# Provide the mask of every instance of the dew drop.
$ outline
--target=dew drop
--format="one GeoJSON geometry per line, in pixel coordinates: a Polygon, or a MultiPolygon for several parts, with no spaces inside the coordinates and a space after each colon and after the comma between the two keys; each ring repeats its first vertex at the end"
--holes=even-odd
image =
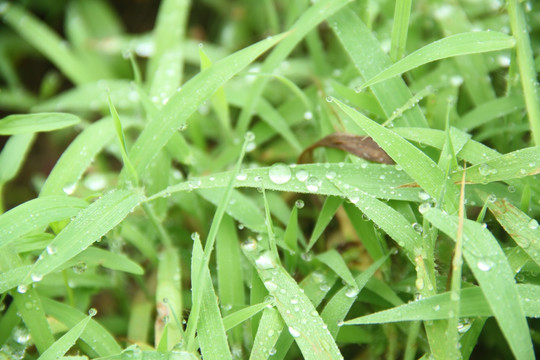
{"type": "Polygon", "coordinates": [[[271,356],[275,355],[277,353],[277,349],[275,348],[273,348],[269,350],[268,354],[271,356]]]}
{"type": "Polygon", "coordinates": [[[300,199],[295,202],[295,206],[299,209],[302,209],[303,208],[305,204],[303,200],[300,199]]]}
{"type": "Polygon", "coordinates": [[[349,196],[349,199],[352,204],[354,204],[358,203],[359,199],[359,196],[357,195],[351,195],[353,196],[349,196]]]}
{"type": "Polygon", "coordinates": [[[346,291],[345,294],[347,297],[352,298],[356,297],[358,295],[359,291],[358,287],[349,286],[346,291]]]}
{"type": "Polygon", "coordinates": [[[487,199],[489,201],[487,202],[494,203],[497,201],[497,198],[495,194],[490,194],[487,199]]]}
{"type": "Polygon", "coordinates": [[[26,293],[28,288],[27,287],[25,284],[22,284],[17,287],[17,292],[22,294],[26,293]]]}
{"type": "Polygon", "coordinates": [[[42,280],[43,278],[43,274],[39,273],[32,273],[31,276],[32,281],[34,282],[38,282],[42,280]]]}
{"type": "Polygon", "coordinates": [[[309,176],[309,173],[305,170],[301,169],[297,171],[296,170],[295,176],[299,181],[303,182],[307,180],[309,176]]]}
{"type": "Polygon", "coordinates": [[[47,246],[46,249],[47,254],[52,255],[53,255],[57,253],[57,249],[55,245],[53,244],[51,244],[47,246]]]}
{"type": "Polygon", "coordinates": [[[489,260],[479,260],[476,265],[479,270],[484,271],[490,271],[494,264],[489,260]]]}
{"type": "Polygon", "coordinates": [[[327,96],[326,99],[326,101],[330,103],[334,100],[332,96],[327,96]]]}
{"type": "Polygon", "coordinates": [[[253,132],[249,131],[245,133],[244,138],[246,141],[251,142],[255,140],[255,134],[253,132]]]}
{"type": "Polygon", "coordinates": [[[265,251],[255,260],[255,264],[257,268],[262,270],[267,269],[271,269],[275,267],[276,263],[274,257],[270,251],[265,251]]]}
{"type": "Polygon", "coordinates": [[[336,176],[337,175],[335,171],[328,171],[325,175],[327,179],[334,179],[336,176]]]}
{"type": "Polygon", "coordinates": [[[240,173],[236,175],[236,180],[241,181],[245,181],[247,178],[247,174],[244,173],[240,173]]]}
{"type": "Polygon", "coordinates": [[[431,204],[429,202],[425,202],[421,204],[420,204],[418,209],[421,214],[423,214],[427,212],[431,207],[431,204]]]}
{"type": "Polygon", "coordinates": [[[418,197],[421,198],[419,199],[425,201],[430,199],[430,195],[422,191],[418,193],[418,197]]]}
{"type": "Polygon", "coordinates": [[[288,182],[291,178],[291,172],[290,167],[282,163],[275,163],[269,170],[269,176],[271,181],[276,184],[284,184],[288,182]]]}
{"type": "Polygon", "coordinates": [[[63,189],[64,193],[68,195],[69,195],[73,194],[76,189],[76,182],[73,183],[67,184],[63,187],[63,189]]]}
{"type": "Polygon", "coordinates": [[[318,191],[321,184],[321,182],[317,177],[313,176],[310,176],[306,181],[306,187],[309,192],[316,192],[318,191]]]}
{"type": "Polygon", "coordinates": [[[200,236],[198,232],[193,232],[191,235],[191,239],[194,241],[200,241],[200,236]]]}
{"type": "Polygon", "coordinates": [[[531,219],[528,223],[528,228],[532,230],[536,230],[538,228],[538,224],[537,220],[533,219],[531,219]]]}
{"type": "Polygon", "coordinates": [[[290,334],[295,338],[299,337],[301,335],[299,331],[291,326],[289,326],[288,329],[290,334]]]}
{"type": "Polygon", "coordinates": [[[94,308],[90,308],[88,312],[89,316],[94,317],[96,314],[97,316],[97,310],[94,308]]]}
{"type": "Polygon", "coordinates": [[[433,309],[435,311],[440,311],[440,304],[439,306],[438,304],[434,306],[433,309]]]}
{"type": "Polygon", "coordinates": [[[306,111],[303,116],[305,120],[309,120],[313,119],[313,113],[310,111],[306,111]]]}
{"type": "Polygon", "coordinates": [[[278,289],[278,287],[274,282],[270,281],[266,281],[265,280],[264,285],[268,291],[272,292],[278,289]]]}
{"type": "Polygon", "coordinates": [[[247,252],[252,252],[256,250],[258,246],[258,245],[255,239],[251,238],[248,239],[242,243],[242,249],[247,252]]]}
{"type": "Polygon", "coordinates": [[[424,232],[423,231],[423,227],[420,224],[415,222],[415,223],[412,224],[413,229],[417,232],[420,233],[424,232]]]}
{"type": "Polygon", "coordinates": [[[423,278],[417,278],[415,284],[417,289],[419,290],[423,290],[424,286],[424,282],[423,278]]]}

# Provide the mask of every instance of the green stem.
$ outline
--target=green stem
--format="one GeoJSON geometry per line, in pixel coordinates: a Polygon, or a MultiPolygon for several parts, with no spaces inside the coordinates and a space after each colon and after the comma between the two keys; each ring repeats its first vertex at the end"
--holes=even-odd
{"type": "Polygon", "coordinates": [[[394,16],[394,22],[392,30],[392,35],[390,55],[391,59],[395,62],[402,58],[404,54],[407,38],[410,16],[411,8],[411,4],[412,0],[397,0],[396,2],[394,16]]]}
{"type": "Polygon", "coordinates": [[[142,203],[142,207],[151,223],[155,227],[159,234],[164,246],[168,248],[172,247],[172,240],[159,220],[152,207],[147,203],[142,203]]]}
{"type": "Polygon", "coordinates": [[[530,125],[532,133],[532,139],[536,145],[540,145],[540,105],[537,92],[538,84],[536,77],[535,66],[529,36],[527,31],[525,15],[521,6],[519,5],[517,0],[506,0],[512,33],[516,41],[516,47],[517,59],[526,106],[530,125]]]}

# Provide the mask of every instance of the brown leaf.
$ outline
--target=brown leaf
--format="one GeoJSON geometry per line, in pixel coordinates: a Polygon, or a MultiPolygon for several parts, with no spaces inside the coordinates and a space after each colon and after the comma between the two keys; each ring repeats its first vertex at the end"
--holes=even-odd
{"type": "Polygon", "coordinates": [[[306,163],[311,162],[313,150],[318,147],[327,147],[339,149],[364,159],[375,162],[386,164],[394,164],[394,162],[384,150],[380,148],[376,142],[370,136],[362,136],[344,133],[335,133],[327,136],[313,144],[304,150],[298,159],[298,163],[306,163]]]}

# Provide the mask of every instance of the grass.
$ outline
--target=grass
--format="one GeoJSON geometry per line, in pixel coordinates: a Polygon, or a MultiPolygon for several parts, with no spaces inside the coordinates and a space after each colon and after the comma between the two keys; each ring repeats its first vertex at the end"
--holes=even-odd
{"type": "Polygon", "coordinates": [[[128,31],[137,15],[104,0],[68,1],[66,8],[53,1],[2,2],[0,36],[0,138],[3,144],[0,157],[0,359],[417,359],[534,358],[539,345],[540,287],[540,186],[540,102],[538,91],[540,5],[533,2],[350,1],[344,0],[237,2],[163,0],[156,8],[155,24],[128,31]],[[355,135],[370,137],[379,147],[355,135]]]}

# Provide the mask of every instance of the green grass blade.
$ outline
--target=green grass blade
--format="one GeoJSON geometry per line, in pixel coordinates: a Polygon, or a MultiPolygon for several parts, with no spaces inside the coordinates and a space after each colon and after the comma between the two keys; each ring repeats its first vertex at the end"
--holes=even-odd
{"type": "MultiPolygon", "coordinates": [[[[540,173],[540,162],[537,161],[540,157],[540,146],[518,150],[486,161],[466,169],[466,181],[473,183],[488,183],[498,181],[504,181],[534,175],[540,173]]],[[[457,182],[462,172],[456,172],[451,175],[452,179],[457,182]]]]}
{"type": "Polygon", "coordinates": [[[540,101],[538,97],[538,82],[536,79],[536,74],[531,43],[527,28],[527,23],[524,11],[522,5],[515,0],[507,0],[506,2],[512,33],[516,41],[516,49],[519,72],[521,77],[520,81],[522,86],[529,121],[532,133],[533,140],[536,145],[540,146],[540,101]]]}
{"type": "Polygon", "coordinates": [[[138,186],[139,180],[136,172],[129,158],[124,134],[121,121],[118,113],[109,96],[109,110],[113,119],[115,127],[116,133],[117,138],[120,146],[120,150],[124,167],[126,167],[128,172],[130,176],[131,186],[138,186]]]}
{"type": "Polygon", "coordinates": [[[223,318],[223,324],[226,331],[230,330],[235,327],[242,323],[251,318],[269,306],[269,303],[265,302],[263,303],[255,304],[244,308],[235,312],[230,314],[223,318]]]}
{"type": "Polygon", "coordinates": [[[341,255],[336,249],[331,249],[327,251],[316,256],[316,259],[323,263],[331,269],[351,288],[356,291],[357,289],[355,280],[347,265],[341,255]]]}
{"type": "MultiPolygon", "coordinates": [[[[344,323],[347,325],[360,325],[407,321],[414,321],[421,320],[425,321],[447,319],[450,315],[451,305],[450,292],[445,292],[386,310],[349,320],[344,323]]],[[[460,295],[460,302],[459,317],[463,318],[486,317],[493,316],[493,312],[490,308],[485,296],[479,286],[466,288],[461,290],[460,295]]],[[[538,316],[540,310],[539,303],[536,296],[540,293],[540,288],[535,285],[522,284],[516,286],[520,297],[521,305],[526,316],[533,317],[538,316]]]]}
{"type": "Polygon", "coordinates": [[[503,33],[492,31],[479,31],[452,35],[429,44],[414,52],[365,82],[361,88],[365,88],[413,69],[430,62],[451,57],[501,50],[511,48],[516,44],[514,38],[503,33]]]}
{"type": "Polygon", "coordinates": [[[5,183],[13,179],[19,171],[36,137],[34,133],[28,133],[26,134],[21,134],[12,136],[8,139],[0,153],[0,186],[5,183]]]}
{"type": "Polygon", "coordinates": [[[76,84],[84,83],[104,77],[100,74],[93,73],[87,69],[85,65],[74,53],[65,42],[46,25],[37,18],[28,12],[22,7],[8,2],[2,9],[3,20],[8,24],[23,38],[42,53],[60,69],[70,80],[76,84]]]}
{"type": "MultiPolygon", "coordinates": [[[[238,237],[235,224],[231,217],[226,215],[223,219],[220,229],[217,236],[216,247],[216,262],[219,270],[217,274],[219,287],[219,296],[223,309],[230,309],[245,305],[244,282],[244,277],[241,260],[241,255],[238,237]]],[[[224,312],[225,316],[228,313],[224,312]]]]}
{"type": "Polygon", "coordinates": [[[47,178],[40,192],[40,196],[55,195],[60,195],[65,193],[64,189],[71,190],[78,180],[90,165],[95,157],[103,148],[107,144],[114,138],[114,128],[113,123],[110,118],[105,118],[94,123],[88,127],[74,139],[62,155],[47,178]]]}
{"type": "Polygon", "coordinates": [[[76,215],[88,205],[84,200],[65,196],[49,196],[28,201],[1,215],[0,216],[0,247],[4,246],[15,240],[25,234],[37,229],[44,228],[50,223],[68,218],[76,215]]]}
{"type": "Polygon", "coordinates": [[[335,339],[339,331],[339,327],[353,304],[356,300],[357,296],[364,287],[368,281],[375,273],[382,264],[387,260],[388,255],[378,260],[367,269],[355,278],[355,285],[353,288],[349,287],[344,287],[337,292],[328,302],[322,311],[321,316],[324,322],[328,325],[328,330],[335,339]]]}
{"type": "MultiPolygon", "coordinates": [[[[166,248],[159,256],[157,279],[157,285],[155,298],[158,317],[156,320],[155,336],[157,340],[162,336],[167,336],[167,342],[170,348],[182,339],[183,335],[183,329],[178,327],[175,317],[181,316],[183,307],[182,302],[181,273],[181,266],[178,251],[175,247],[166,248]],[[162,333],[164,324],[167,324],[167,334],[162,333]],[[163,321],[166,317],[170,321],[163,321]]],[[[177,320],[181,322],[182,318],[177,320]]]]}
{"type": "MultiPolygon", "coordinates": [[[[371,78],[392,64],[391,60],[383,51],[380,44],[370,29],[360,18],[353,8],[347,7],[330,18],[328,22],[336,36],[351,59],[355,67],[360,73],[364,79],[371,78]]],[[[399,78],[392,78],[387,81],[373,85],[372,90],[387,117],[390,117],[393,112],[408,101],[413,96],[403,80],[399,78]],[[392,93],[392,97],[387,95],[392,93]]],[[[400,123],[403,118],[404,125],[422,127],[427,126],[427,122],[422,112],[418,107],[414,107],[409,111],[405,112],[402,118],[397,121],[396,124],[400,123]]]]}
{"type": "Polygon", "coordinates": [[[484,103],[465,114],[453,125],[464,131],[469,131],[485,124],[487,124],[491,121],[523,109],[524,106],[523,97],[519,95],[511,95],[503,97],[497,98],[488,102],[484,103]]]}
{"type": "Polygon", "coordinates": [[[504,199],[493,201],[488,201],[487,203],[489,208],[499,223],[503,226],[506,231],[514,240],[530,257],[533,261],[540,265],[540,231],[538,228],[538,222],[527,215],[509,202],[504,199]]]}
{"type": "Polygon", "coordinates": [[[93,316],[89,315],[82,320],[78,323],[59,339],[41,355],[38,359],[41,360],[55,360],[64,355],[75,343],[79,338],[93,316]]]}
{"type": "Polygon", "coordinates": [[[17,312],[23,320],[30,333],[32,334],[32,339],[39,352],[43,354],[55,341],[44,310],[41,301],[41,297],[34,288],[30,288],[27,292],[23,293],[13,292],[12,294],[14,302],[17,308],[17,312]]]}
{"type": "MultiPolygon", "coordinates": [[[[290,53],[305,36],[310,31],[320,23],[347,4],[350,0],[340,0],[334,1],[326,0],[322,0],[316,2],[303,13],[289,30],[291,34],[279,45],[278,45],[266,59],[260,69],[260,73],[272,73],[287,57],[290,53]]],[[[238,120],[237,129],[237,135],[245,133],[249,127],[251,118],[257,103],[269,79],[260,77],[251,85],[249,97],[243,108],[238,120]]]]}
{"type": "Polygon", "coordinates": [[[68,262],[69,265],[74,266],[81,262],[85,263],[87,267],[99,265],[112,270],[120,271],[138,275],[144,275],[144,269],[137,263],[126,256],[99,248],[93,247],[89,247],[78,255],[68,262]]]}
{"type": "Polygon", "coordinates": [[[201,310],[197,328],[197,337],[202,356],[206,359],[232,359],[231,353],[228,344],[224,326],[214,290],[209,270],[206,266],[200,272],[201,264],[204,265],[204,256],[202,246],[198,237],[194,239],[192,259],[194,259],[192,266],[192,274],[199,274],[199,276],[191,279],[199,281],[205,276],[207,280],[199,282],[206,288],[202,289],[201,310]]]}
{"type": "Polygon", "coordinates": [[[325,201],[317,219],[316,223],[307,246],[306,251],[310,250],[322,234],[334,216],[337,210],[341,205],[344,201],[339,197],[328,196],[325,201]]]}
{"type": "MultiPolygon", "coordinates": [[[[478,282],[504,335],[517,359],[533,359],[534,355],[528,326],[519,299],[513,273],[504,253],[495,238],[481,224],[465,219],[463,231],[463,254],[478,282]]],[[[455,240],[458,221],[457,217],[443,214],[440,210],[432,208],[423,214],[431,223],[455,240]]]]}
{"type": "Polygon", "coordinates": [[[190,5],[190,0],[169,0],[161,2],[155,27],[153,32],[154,52],[149,60],[147,70],[149,89],[149,96],[152,98],[153,102],[161,105],[167,102],[168,98],[175,92],[182,81],[184,57],[183,45],[190,5]]]}
{"type": "Polygon", "coordinates": [[[198,109],[201,104],[212,96],[216,90],[237,73],[243,69],[264,52],[283,39],[284,35],[279,35],[262,41],[235,53],[215,63],[211,67],[200,73],[185,83],[180,91],[171,96],[169,100],[157,118],[150,122],[145,128],[131,149],[130,157],[138,174],[141,175],[154,157],[169,141],[178,128],[184,125],[189,117],[198,109]]]}
{"type": "Polygon", "coordinates": [[[266,288],[275,300],[276,306],[294,339],[298,345],[305,359],[340,359],[341,355],[338,348],[323,321],[315,309],[313,304],[291,276],[277,263],[271,252],[263,251],[259,254],[251,248],[244,247],[244,252],[254,265],[266,288]]]}
{"type": "Polygon", "coordinates": [[[407,39],[412,0],[398,0],[396,2],[394,16],[394,23],[392,29],[392,37],[390,55],[393,61],[396,61],[402,58],[405,52],[405,48],[407,39]]]}
{"type": "Polygon", "coordinates": [[[52,131],[72,126],[80,122],[80,118],[74,115],[65,113],[39,113],[35,114],[24,114],[10,115],[0,120],[0,135],[11,135],[32,133],[41,132],[52,131]]]}
{"type": "Polygon", "coordinates": [[[458,197],[457,190],[452,184],[448,184],[444,172],[424,153],[390,130],[383,127],[338,100],[333,100],[350,118],[367,132],[389,156],[433,198],[438,199],[441,193],[441,189],[445,188],[443,206],[446,210],[452,213],[457,210],[456,200],[458,197]]]}
{"type": "Polygon", "coordinates": [[[106,194],[102,197],[80,212],[76,218],[61,231],[49,246],[54,248],[56,251],[52,253],[46,250],[42,253],[40,259],[32,266],[32,274],[39,276],[43,276],[50,273],[94,243],[124,219],[131,211],[136,206],[142,201],[143,195],[138,192],[127,191],[123,190],[117,190],[106,194]]]}
{"type": "Polygon", "coordinates": [[[277,351],[275,345],[282,331],[284,323],[278,311],[273,307],[265,309],[255,336],[253,348],[251,349],[250,360],[265,360],[271,358],[277,351]]]}

